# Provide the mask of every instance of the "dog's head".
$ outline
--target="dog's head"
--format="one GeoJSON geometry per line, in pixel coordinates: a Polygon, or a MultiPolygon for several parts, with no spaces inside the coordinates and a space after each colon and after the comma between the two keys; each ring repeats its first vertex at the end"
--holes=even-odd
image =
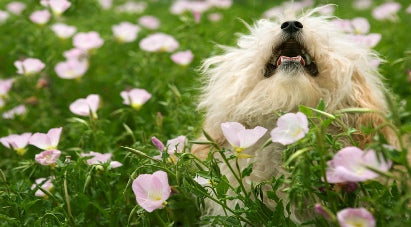
{"type": "Polygon", "coordinates": [[[237,47],[223,47],[224,51],[222,55],[214,56],[204,61],[203,70],[206,77],[204,89],[201,98],[200,107],[206,110],[207,120],[216,124],[226,121],[238,121],[251,126],[256,125],[268,125],[276,116],[275,112],[282,111],[287,112],[296,111],[299,105],[316,106],[320,99],[324,100],[330,112],[347,107],[364,107],[385,110],[383,94],[383,87],[378,73],[370,63],[379,57],[370,49],[355,44],[345,35],[336,29],[334,24],[325,16],[313,16],[318,9],[314,9],[301,17],[287,18],[277,22],[266,20],[259,20],[253,27],[249,27],[251,34],[239,36],[237,47]]]}

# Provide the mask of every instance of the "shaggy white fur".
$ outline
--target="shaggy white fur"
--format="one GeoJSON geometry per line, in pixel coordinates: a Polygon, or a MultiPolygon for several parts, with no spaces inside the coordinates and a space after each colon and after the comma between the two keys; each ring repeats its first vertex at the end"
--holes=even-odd
{"type": "MultiPolygon", "coordinates": [[[[220,146],[230,147],[223,136],[220,125],[224,122],[233,121],[239,122],[249,128],[257,126],[262,126],[270,130],[274,128],[279,112],[297,112],[299,104],[314,107],[323,99],[326,104],[326,112],[333,113],[343,108],[356,107],[373,109],[383,113],[388,112],[384,94],[386,90],[381,80],[381,75],[370,65],[373,60],[381,60],[375,52],[352,42],[330,22],[330,17],[316,15],[318,8],[312,10],[297,18],[288,13],[278,22],[263,19],[256,22],[254,26],[249,27],[250,34],[240,36],[236,47],[223,47],[224,53],[205,60],[202,69],[205,76],[205,82],[199,106],[206,114],[203,128],[220,146]],[[287,52],[280,48],[291,39],[299,44],[309,56],[318,70],[318,74],[311,73],[306,67],[310,61],[304,57],[306,66],[297,64],[292,65],[288,68],[282,65],[277,65],[277,58],[287,52]],[[281,28],[282,23],[288,21],[299,21],[303,27],[297,32],[289,34],[281,28]],[[268,64],[276,69],[269,72],[268,64]]],[[[251,181],[257,183],[285,173],[281,166],[282,159],[281,152],[283,148],[277,144],[273,144],[261,152],[256,152],[269,137],[268,133],[256,145],[244,151],[244,153],[254,155],[253,159],[241,160],[239,168],[245,168],[251,161],[255,162],[251,176],[243,181],[248,188],[251,181]]],[[[384,123],[384,118],[377,114],[347,114],[340,119],[347,125],[359,129],[361,125],[378,125],[384,123]]],[[[197,156],[205,158],[210,148],[203,145],[195,145],[192,150],[197,156]]],[[[227,166],[221,165],[222,174],[227,176],[230,182],[236,182],[227,166]]],[[[214,215],[222,214],[222,210],[210,203],[208,213],[214,215]]],[[[388,129],[384,129],[385,136],[394,143],[394,137],[388,129]]],[[[369,138],[359,134],[356,139],[366,144],[369,138]]],[[[334,129],[336,133],[342,129],[335,125],[334,129]]],[[[232,201],[232,207],[237,201],[232,201]]],[[[268,204],[271,208],[275,204],[268,204]]]]}

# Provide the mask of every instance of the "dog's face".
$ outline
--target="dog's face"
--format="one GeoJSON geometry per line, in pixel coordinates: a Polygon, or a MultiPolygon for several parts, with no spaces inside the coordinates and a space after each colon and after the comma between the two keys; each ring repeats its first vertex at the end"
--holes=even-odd
{"type": "Polygon", "coordinates": [[[327,110],[331,112],[338,109],[348,107],[371,107],[381,105],[374,100],[383,99],[381,84],[378,74],[369,62],[377,57],[371,50],[354,44],[347,36],[336,30],[334,24],[326,18],[311,16],[314,11],[304,16],[275,22],[260,19],[250,30],[252,34],[239,36],[238,47],[226,47],[223,55],[211,57],[204,62],[204,72],[208,78],[205,85],[200,107],[206,109],[207,114],[206,118],[211,122],[238,121],[252,126],[257,125],[268,126],[276,116],[276,112],[282,111],[286,112],[297,111],[299,105],[316,106],[321,98],[327,105],[327,110]]]}

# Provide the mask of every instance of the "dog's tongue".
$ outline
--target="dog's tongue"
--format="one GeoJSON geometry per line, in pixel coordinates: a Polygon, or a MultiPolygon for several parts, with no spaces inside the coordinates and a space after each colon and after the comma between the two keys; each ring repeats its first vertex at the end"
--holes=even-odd
{"type": "Polygon", "coordinates": [[[277,61],[277,66],[281,65],[283,63],[281,62],[292,61],[301,63],[302,66],[305,66],[305,62],[303,58],[302,59],[301,55],[299,55],[295,57],[281,56],[279,57],[277,61]]]}

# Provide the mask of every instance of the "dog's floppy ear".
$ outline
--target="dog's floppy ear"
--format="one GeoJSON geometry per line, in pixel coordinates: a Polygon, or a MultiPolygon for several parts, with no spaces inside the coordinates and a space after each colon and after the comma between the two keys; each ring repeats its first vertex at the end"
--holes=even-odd
{"type": "MultiPolygon", "coordinates": [[[[353,87],[352,97],[355,105],[361,108],[373,109],[379,113],[370,113],[360,114],[355,120],[355,126],[358,130],[364,127],[370,126],[376,129],[387,122],[384,116],[387,114],[387,105],[385,99],[385,93],[387,92],[382,84],[379,73],[373,70],[365,71],[355,68],[352,77],[353,87]]],[[[396,146],[397,144],[396,137],[392,130],[388,127],[382,127],[381,131],[387,141],[392,145],[396,146]]],[[[373,135],[367,135],[363,133],[359,133],[353,137],[358,141],[360,146],[363,147],[371,141],[373,135]]]]}

